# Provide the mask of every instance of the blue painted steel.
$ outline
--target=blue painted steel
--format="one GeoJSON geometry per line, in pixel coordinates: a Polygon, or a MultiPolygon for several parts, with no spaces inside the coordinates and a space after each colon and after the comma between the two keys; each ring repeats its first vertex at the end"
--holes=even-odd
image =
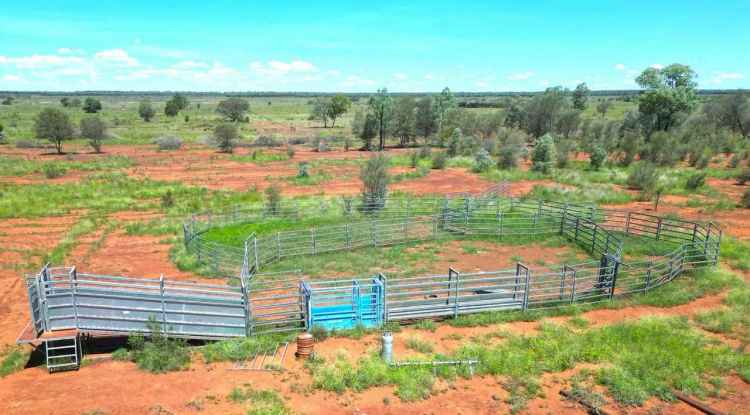
{"type": "Polygon", "coordinates": [[[356,280],[330,285],[322,283],[318,284],[314,283],[309,285],[309,304],[308,327],[322,327],[328,330],[350,329],[359,326],[369,328],[382,326],[384,319],[384,291],[382,282],[377,277],[368,281],[362,282],[356,280]]]}

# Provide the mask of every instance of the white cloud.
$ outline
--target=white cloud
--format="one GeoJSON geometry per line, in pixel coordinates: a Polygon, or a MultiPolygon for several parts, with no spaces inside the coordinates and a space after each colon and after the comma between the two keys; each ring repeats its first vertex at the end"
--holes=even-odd
{"type": "Polygon", "coordinates": [[[650,65],[650,67],[655,69],[659,70],[664,68],[664,65],[657,63],[655,64],[650,65]]]}
{"type": "Polygon", "coordinates": [[[130,56],[125,50],[121,49],[112,49],[108,50],[101,51],[95,54],[95,58],[101,61],[112,62],[119,65],[129,66],[131,67],[140,65],[139,64],[138,60],[130,56]]]}
{"type": "Polygon", "coordinates": [[[341,76],[341,71],[337,70],[333,69],[335,70],[329,70],[325,73],[330,76],[335,77],[341,76]]]}
{"type": "Polygon", "coordinates": [[[318,72],[318,69],[312,63],[300,60],[295,60],[287,62],[272,60],[265,63],[257,61],[250,64],[250,69],[260,76],[265,77],[281,77],[291,74],[318,72]]]}
{"type": "Polygon", "coordinates": [[[8,75],[3,76],[2,80],[8,82],[23,82],[24,80],[25,79],[20,76],[16,75],[12,75],[8,74],[8,75]]]}
{"type": "Polygon", "coordinates": [[[424,79],[427,80],[434,80],[435,78],[436,77],[432,74],[430,73],[426,73],[428,74],[425,74],[424,79]]]}
{"type": "Polygon", "coordinates": [[[74,48],[58,48],[56,53],[63,55],[81,55],[85,53],[82,49],[74,48]]]}
{"type": "Polygon", "coordinates": [[[172,68],[179,69],[187,69],[204,68],[208,68],[210,65],[207,63],[198,61],[186,60],[187,61],[182,61],[172,65],[172,68]]]}
{"type": "Polygon", "coordinates": [[[625,64],[619,63],[615,65],[614,68],[619,71],[624,71],[626,68],[625,64]]]}
{"type": "Polygon", "coordinates": [[[714,72],[713,77],[708,80],[707,83],[714,84],[720,84],[725,81],[743,80],[746,77],[742,74],[737,72],[714,72]]]}
{"type": "Polygon", "coordinates": [[[399,81],[403,81],[407,79],[408,77],[406,74],[402,73],[396,73],[393,75],[394,79],[395,79],[399,81]]]}
{"type": "Polygon", "coordinates": [[[527,80],[532,77],[534,76],[534,72],[530,71],[524,71],[526,72],[521,72],[512,74],[507,77],[510,80],[516,81],[523,80],[527,80]]]}
{"type": "Polygon", "coordinates": [[[62,66],[72,64],[78,64],[83,63],[84,59],[77,57],[73,57],[53,55],[35,55],[20,57],[9,57],[0,55],[0,65],[7,64],[14,65],[18,68],[25,69],[32,69],[53,66],[62,66]]]}
{"type": "Polygon", "coordinates": [[[546,87],[550,85],[550,81],[545,79],[540,82],[540,85],[546,87]]]}

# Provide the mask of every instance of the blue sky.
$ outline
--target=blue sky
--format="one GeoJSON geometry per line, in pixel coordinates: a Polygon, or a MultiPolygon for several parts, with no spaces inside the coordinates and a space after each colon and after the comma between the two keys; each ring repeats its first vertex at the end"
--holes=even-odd
{"type": "Polygon", "coordinates": [[[394,91],[437,91],[447,86],[456,91],[531,91],[555,85],[571,87],[584,80],[593,89],[634,89],[633,78],[645,67],[679,62],[691,65],[698,72],[700,88],[750,88],[750,1],[638,1],[422,1],[338,2],[240,1],[86,1],[45,2],[4,0],[0,10],[0,90],[123,90],[276,91],[371,91],[384,86],[394,91]]]}

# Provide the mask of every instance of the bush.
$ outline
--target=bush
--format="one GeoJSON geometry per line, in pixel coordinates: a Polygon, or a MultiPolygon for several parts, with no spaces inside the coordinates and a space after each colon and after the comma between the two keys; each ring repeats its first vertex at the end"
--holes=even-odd
{"type": "Polygon", "coordinates": [[[743,194],[741,199],[740,204],[743,208],[750,208],[750,189],[747,189],[743,194]]]}
{"type": "Polygon", "coordinates": [[[627,185],[631,188],[643,191],[645,193],[651,193],[656,190],[658,179],[658,174],[656,166],[652,163],[645,161],[640,161],[632,169],[627,179],[627,185]]]}
{"type": "Polygon", "coordinates": [[[169,150],[177,150],[181,148],[183,143],[180,138],[173,136],[164,136],[158,138],[154,140],[154,144],[156,144],[160,150],[164,151],[169,150]]]}
{"type": "Polygon", "coordinates": [[[420,159],[424,159],[432,157],[431,156],[431,148],[428,143],[425,143],[418,151],[418,156],[420,159]]]}
{"type": "Polygon", "coordinates": [[[268,212],[274,215],[280,213],[281,193],[279,189],[274,185],[273,185],[265,189],[266,201],[266,205],[268,212]]]}
{"type": "Polygon", "coordinates": [[[571,151],[575,148],[575,143],[573,140],[563,139],[557,143],[555,147],[556,161],[556,167],[563,168],[567,167],[569,160],[569,155],[571,151]]]}
{"type": "Polygon", "coordinates": [[[449,139],[447,151],[447,155],[450,157],[454,157],[458,155],[459,151],[459,147],[461,143],[462,138],[462,134],[460,128],[455,128],[449,139]]]}
{"type": "Polygon", "coordinates": [[[434,153],[432,157],[432,169],[437,169],[441,170],[445,168],[447,163],[447,156],[445,152],[441,151],[434,153]]]}
{"type": "Polygon", "coordinates": [[[309,177],[309,163],[305,161],[303,161],[298,164],[298,170],[297,177],[300,178],[304,178],[309,177]]]}
{"type": "Polygon", "coordinates": [[[295,154],[295,150],[293,146],[288,144],[286,152],[289,159],[291,159],[293,158],[295,154]]]}
{"type": "Polygon", "coordinates": [[[39,146],[41,145],[34,141],[30,140],[17,140],[15,143],[15,147],[21,149],[27,149],[36,148],[41,147],[39,146]]]}
{"type": "Polygon", "coordinates": [[[738,176],[736,182],[739,185],[743,185],[749,181],[750,181],[750,169],[744,169],[738,176]]]}
{"type": "Polygon", "coordinates": [[[606,160],[607,156],[606,150],[601,146],[595,145],[592,149],[590,156],[590,166],[592,170],[599,170],[606,160]]]}
{"type": "Polygon", "coordinates": [[[413,151],[409,153],[410,167],[412,168],[416,168],[418,164],[419,159],[419,155],[417,151],[413,151]]]}
{"type": "Polygon", "coordinates": [[[685,188],[689,190],[695,190],[701,187],[705,184],[706,174],[704,173],[696,173],[690,176],[689,176],[686,183],[685,188]]]}
{"type": "Polygon", "coordinates": [[[86,113],[95,113],[99,112],[102,108],[102,106],[101,102],[97,99],[90,97],[88,97],[84,100],[83,109],[86,113]]]}
{"type": "Polygon", "coordinates": [[[151,318],[147,325],[149,329],[150,333],[148,340],[141,334],[136,334],[130,335],[128,339],[129,353],[119,350],[114,353],[112,358],[133,360],[140,369],[155,373],[161,373],[186,369],[189,366],[191,358],[186,342],[182,339],[174,339],[167,337],[164,333],[160,324],[151,318]]]}
{"type": "Polygon", "coordinates": [[[553,137],[546,133],[545,135],[537,139],[532,153],[532,170],[546,174],[550,173],[556,157],[555,152],[555,146],[553,137]]]}
{"type": "Polygon", "coordinates": [[[167,209],[172,207],[175,205],[175,201],[173,193],[171,189],[168,189],[161,197],[161,207],[167,209]]]}
{"type": "Polygon", "coordinates": [[[226,153],[232,153],[236,145],[239,136],[236,124],[232,123],[223,123],[216,126],[214,130],[214,139],[219,150],[226,153]]]}
{"type": "Polygon", "coordinates": [[[360,176],[363,186],[362,197],[365,206],[381,207],[387,194],[387,187],[390,180],[390,176],[388,170],[389,160],[386,155],[382,153],[378,153],[370,158],[361,168],[360,176]]]}
{"type": "Polygon", "coordinates": [[[494,165],[494,161],[491,157],[488,151],[484,149],[481,149],[476,153],[475,157],[474,172],[483,172],[489,170],[494,165]]]}
{"type": "MultiPolygon", "coordinates": [[[[254,141],[252,145],[260,147],[280,147],[283,143],[279,140],[278,140],[273,137],[269,136],[260,136],[254,141]]],[[[290,144],[297,144],[297,143],[290,140],[290,144]]]]}
{"type": "Polygon", "coordinates": [[[106,137],[107,133],[106,130],[107,128],[105,123],[97,116],[89,116],[81,119],[80,126],[81,136],[89,140],[89,144],[97,154],[101,152],[102,142],[106,137]]]}
{"type": "Polygon", "coordinates": [[[47,179],[53,179],[64,176],[67,170],[61,165],[57,163],[46,163],[43,167],[43,173],[47,179]]]}

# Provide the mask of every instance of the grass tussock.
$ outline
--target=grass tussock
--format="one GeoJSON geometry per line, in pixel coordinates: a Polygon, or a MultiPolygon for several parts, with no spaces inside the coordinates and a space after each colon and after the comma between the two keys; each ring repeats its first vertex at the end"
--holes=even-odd
{"type": "Polygon", "coordinates": [[[0,378],[16,372],[24,368],[28,361],[31,352],[26,348],[13,345],[9,345],[4,347],[0,353],[0,378]]]}
{"type": "Polygon", "coordinates": [[[226,398],[230,401],[239,404],[248,404],[247,415],[289,415],[293,413],[286,405],[283,398],[275,390],[265,389],[255,389],[249,386],[242,387],[235,387],[226,398]]]}

